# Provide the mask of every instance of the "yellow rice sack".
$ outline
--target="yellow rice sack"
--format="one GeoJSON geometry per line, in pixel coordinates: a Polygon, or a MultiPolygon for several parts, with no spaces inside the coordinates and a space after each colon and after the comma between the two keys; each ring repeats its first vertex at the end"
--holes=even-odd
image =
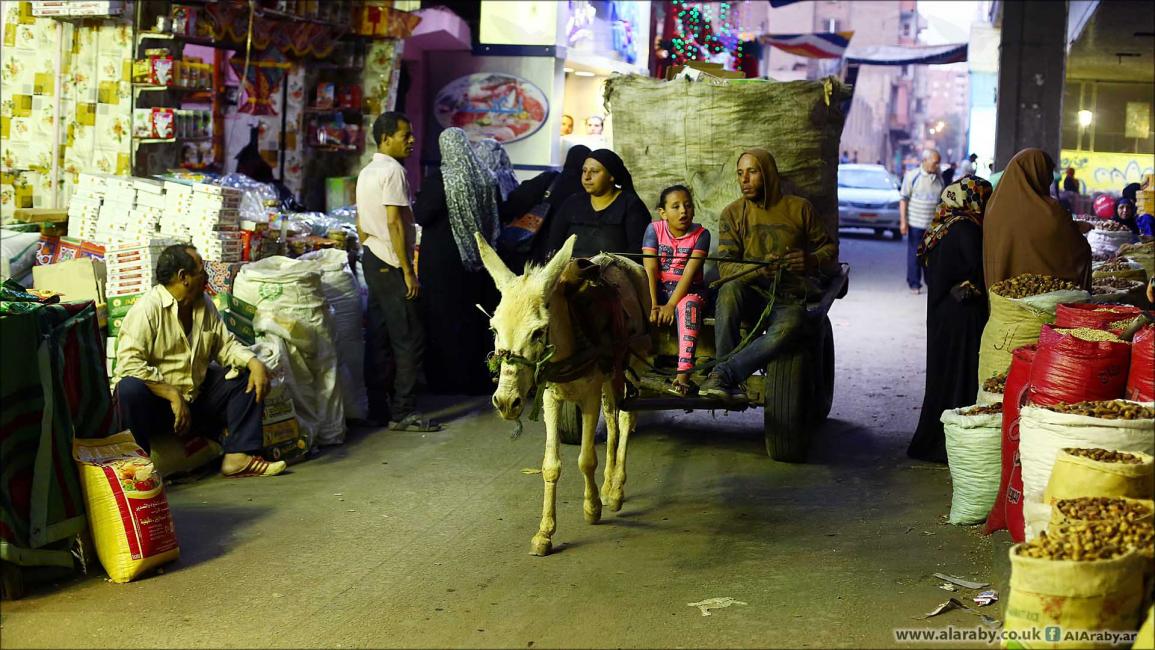
{"type": "Polygon", "coordinates": [[[1068,453],[1065,448],[1058,452],[1046,487],[1043,500],[1047,503],[1060,499],[1087,496],[1124,497],[1139,499],[1151,499],[1155,488],[1155,460],[1149,455],[1136,451],[1126,451],[1140,458],[1141,462],[1136,464],[1102,462],[1068,453]]]}
{"type": "Polygon", "coordinates": [[[179,557],[179,548],[162,480],[149,457],[135,442],[130,432],[126,431],[103,439],[73,439],[73,457],[77,464],[98,557],[113,582],[125,583],[179,557]]]}
{"type": "Polygon", "coordinates": [[[1138,631],[1135,641],[1132,647],[1135,650],[1155,650],[1155,605],[1148,609],[1145,621],[1138,631]]]}
{"type": "MultiPolygon", "coordinates": [[[[1051,560],[1027,557],[1017,554],[1021,545],[1014,545],[1010,551],[1012,570],[1003,629],[1021,633],[1056,626],[1064,631],[1105,630],[1124,631],[1136,629],[1140,621],[1143,590],[1145,558],[1134,552],[1112,559],[1089,561],[1051,560]]],[[[1108,644],[1061,638],[1019,642],[1022,648],[1081,648],[1112,647],[1108,644]]]]}

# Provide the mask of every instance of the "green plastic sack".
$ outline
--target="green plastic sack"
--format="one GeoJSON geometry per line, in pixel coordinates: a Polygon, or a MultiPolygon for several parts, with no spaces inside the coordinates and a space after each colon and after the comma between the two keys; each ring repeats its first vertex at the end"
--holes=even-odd
{"type": "Polygon", "coordinates": [[[991,311],[980,341],[978,380],[980,386],[987,379],[999,373],[1008,371],[1014,350],[1022,346],[1037,343],[1043,325],[1054,323],[1056,309],[1059,304],[1086,302],[1090,297],[1090,293],[1080,290],[1063,290],[1017,299],[1006,298],[988,290],[991,311]]]}

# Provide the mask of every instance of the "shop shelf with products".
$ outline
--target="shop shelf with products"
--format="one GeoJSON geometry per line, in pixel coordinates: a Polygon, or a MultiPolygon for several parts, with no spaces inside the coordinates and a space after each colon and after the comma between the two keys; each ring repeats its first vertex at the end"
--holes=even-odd
{"type": "Polygon", "coordinates": [[[304,109],[305,146],[314,151],[350,153],[363,151],[365,139],[364,131],[367,127],[363,107],[363,93],[360,81],[365,58],[365,44],[361,42],[342,42],[327,60],[310,66],[306,84],[308,100],[304,109]]]}

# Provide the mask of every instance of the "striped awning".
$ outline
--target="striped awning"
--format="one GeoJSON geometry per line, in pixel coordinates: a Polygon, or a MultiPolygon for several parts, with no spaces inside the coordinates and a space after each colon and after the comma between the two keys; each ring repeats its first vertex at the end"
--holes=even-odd
{"type": "Polygon", "coordinates": [[[846,53],[846,63],[852,65],[867,65],[898,66],[920,64],[928,65],[958,63],[967,61],[968,47],[967,43],[946,45],[913,47],[905,46],[875,46],[857,47],[846,53]]]}
{"type": "Polygon", "coordinates": [[[759,39],[762,44],[772,46],[794,55],[807,58],[830,59],[841,58],[844,54],[854,33],[852,30],[845,32],[801,34],[770,34],[764,35],[759,39]]]}

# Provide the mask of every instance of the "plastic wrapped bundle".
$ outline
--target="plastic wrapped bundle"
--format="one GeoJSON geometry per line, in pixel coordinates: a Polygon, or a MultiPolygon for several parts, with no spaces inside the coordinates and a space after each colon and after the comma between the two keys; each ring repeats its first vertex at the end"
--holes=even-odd
{"type": "Polygon", "coordinates": [[[328,306],[333,326],[338,362],[339,381],[343,398],[346,418],[361,419],[367,417],[368,408],[366,388],[364,381],[364,360],[363,311],[359,284],[348,263],[348,254],[343,251],[330,249],[305,254],[300,259],[316,262],[321,273],[321,288],[328,306]]]}

